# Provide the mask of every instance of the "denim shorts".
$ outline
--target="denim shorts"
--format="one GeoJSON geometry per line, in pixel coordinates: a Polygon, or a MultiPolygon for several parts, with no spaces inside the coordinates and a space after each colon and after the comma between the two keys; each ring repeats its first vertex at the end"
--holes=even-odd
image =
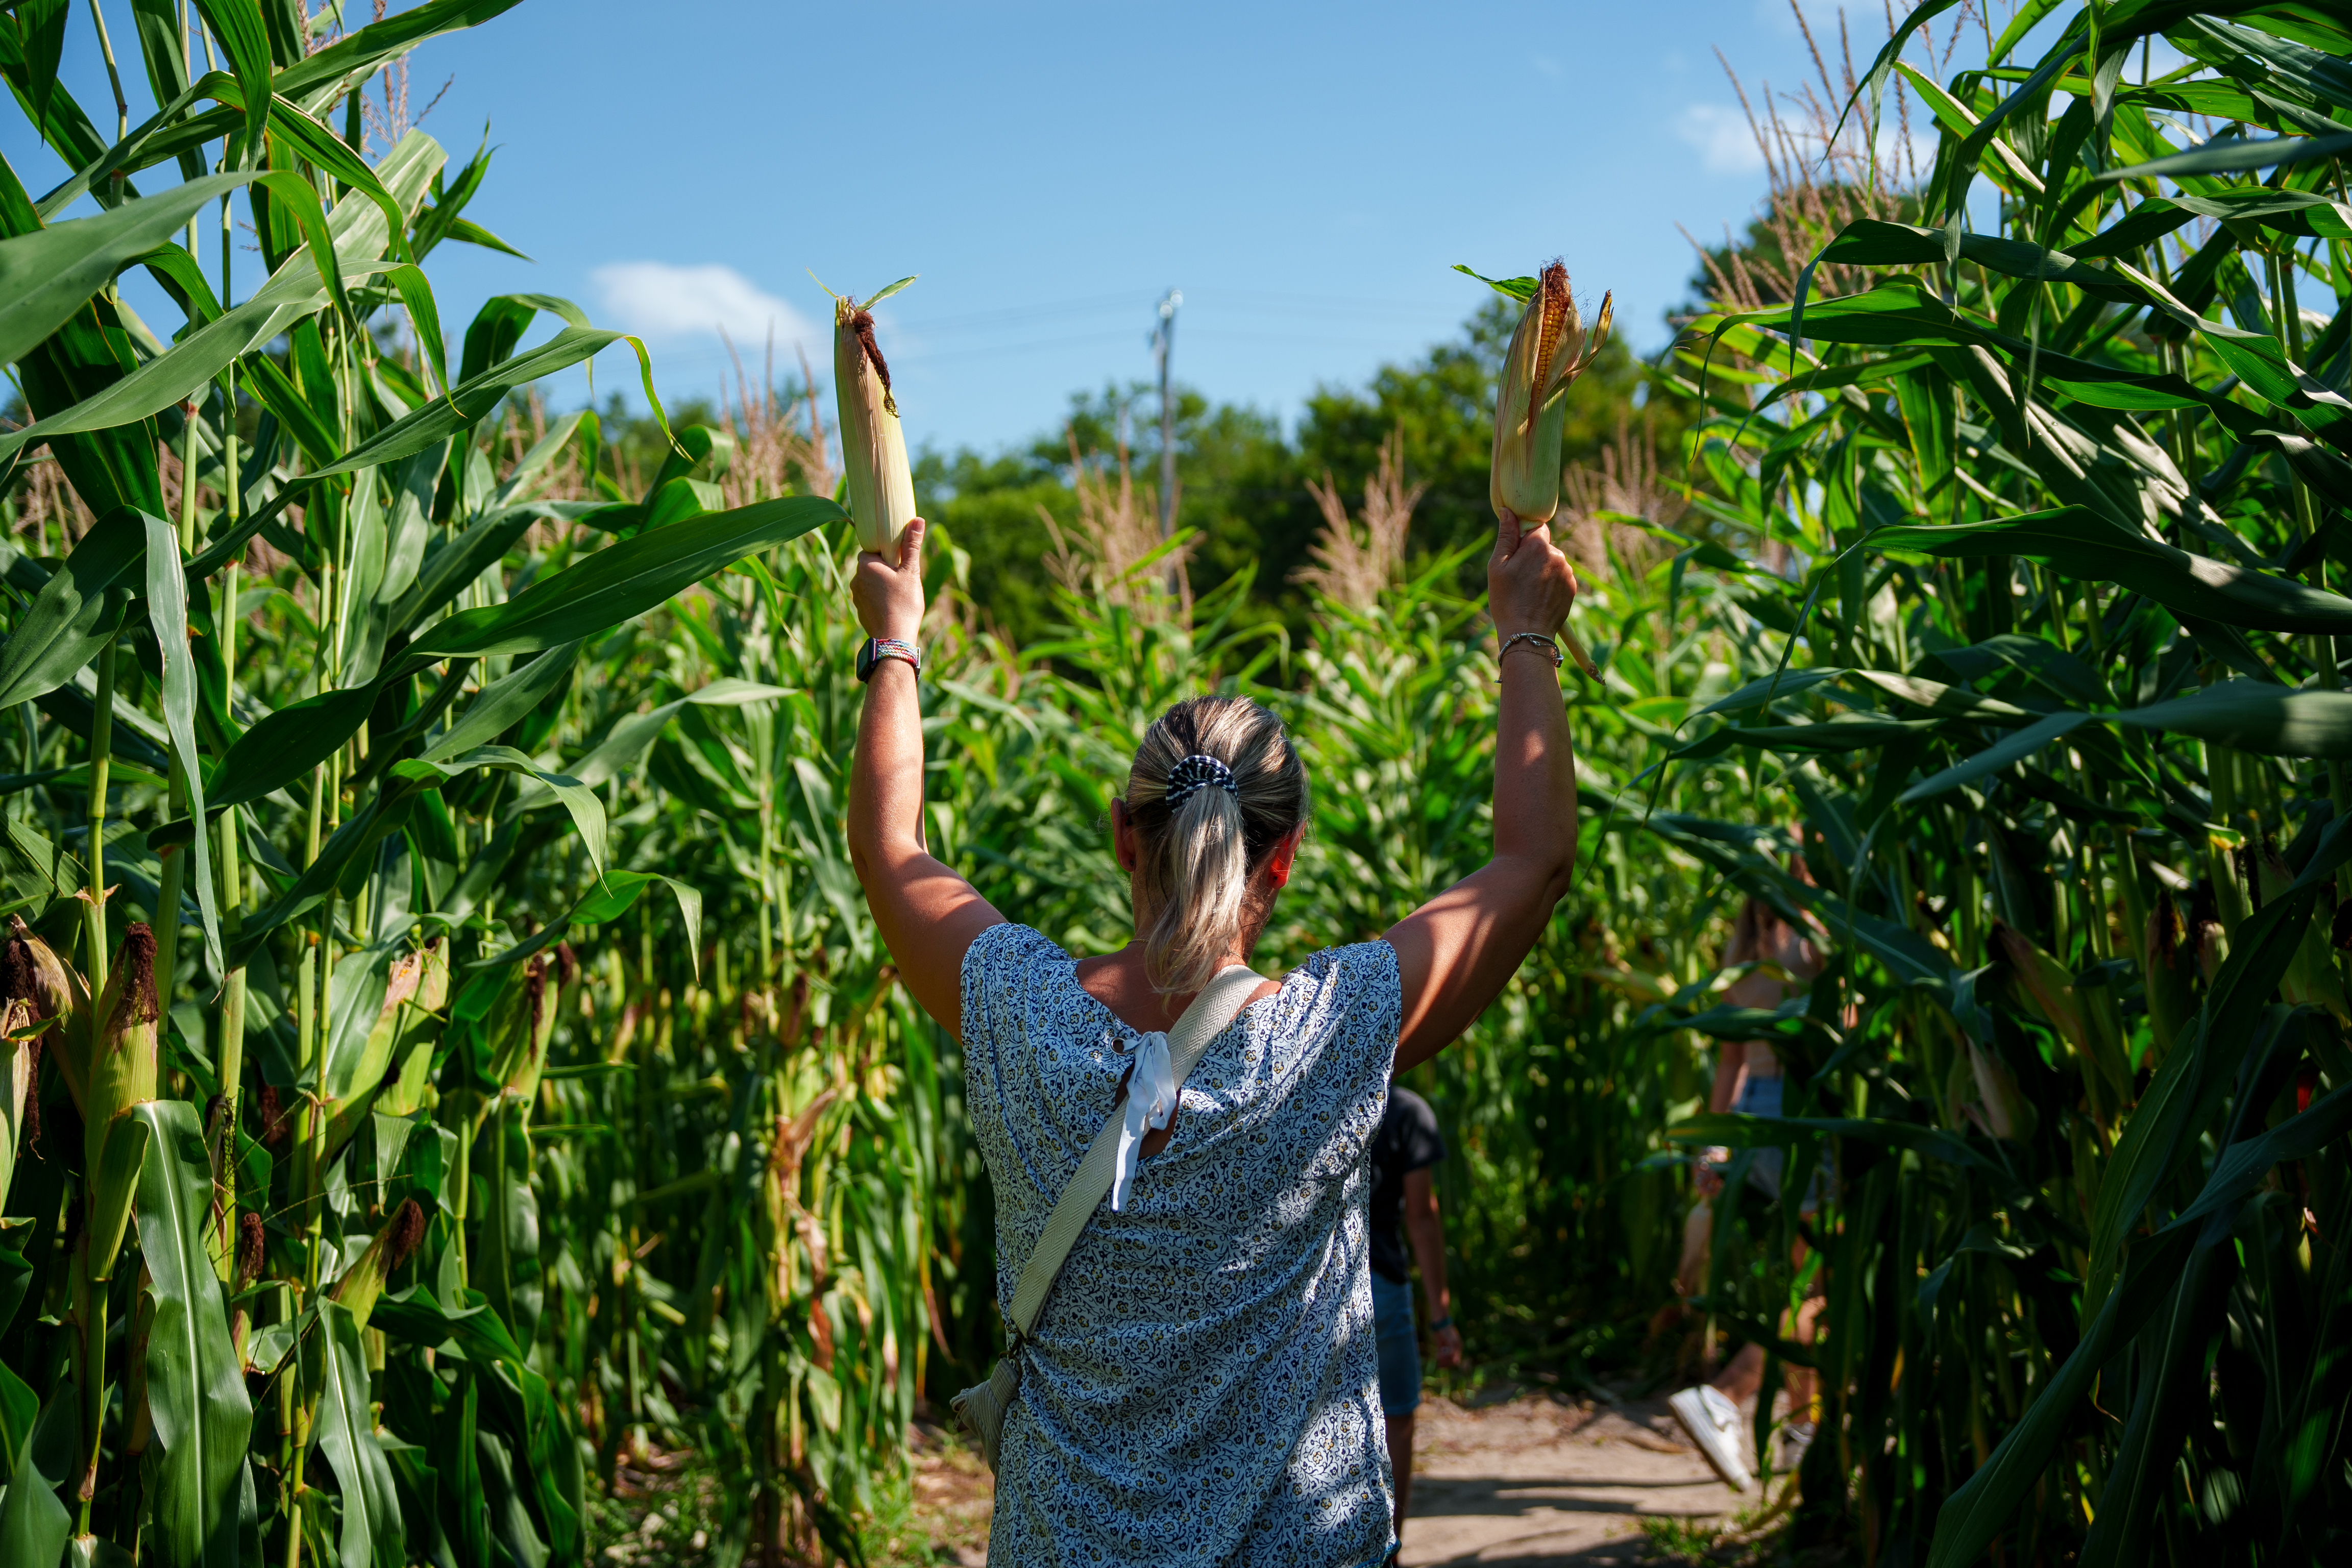
{"type": "MultiPolygon", "coordinates": [[[[1761,1077],[1747,1076],[1733,1109],[1735,1113],[1776,1118],[1782,1114],[1784,1080],[1780,1076],[1761,1077]]],[[[1764,1146],[1751,1149],[1747,1180],[1769,1198],[1780,1197],[1787,1152],[1779,1146],[1764,1146]]],[[[1809,1215],[1820,1206],[1830,1166],[1825,1151],[1816,1162],[1807,1192],[1799,1208],[1809,1215]]]]}
{"type": "Polygon", "coordinates": [[[1376,1271],[1371,1274],[1380,1394],[1384,1415],[1398,1417],[1412,1415],[1421,1402],[1422,1378],[1411,1283],[1391,1281],[1376,1271]]]}

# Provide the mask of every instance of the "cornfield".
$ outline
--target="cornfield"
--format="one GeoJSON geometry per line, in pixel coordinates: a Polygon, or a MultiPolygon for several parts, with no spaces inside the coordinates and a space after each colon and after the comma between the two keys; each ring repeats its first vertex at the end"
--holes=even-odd
{"type": "MultiPolygon", "coordinates": [[[[732,1565],[895,1553],[908,1424],[995,1347],[990,1194],[962,1118],[955,1044],[897,988],[847,864],[838,823],[859,696],[843,576],[853,550],[820,407],[749,384],[712,424],[667,423],[644,349],[546,295],[493,299],[447,348],[425,263],[440,244],[505,245],[468,212],[488,175],[405,121],[407,52],[514,0],[434,0],[341,33],[279,0],[131,0],[103,47],[121,105],[111,140],[58,81],[66,0],[26,0],[0,16],[0,73],[70,178],[39,196],[0,178],[0,340],[27,423],[5,433],[0,982],[0,1558],[15,1563],[536,1565],[640,1551],[649,1500],[682,1501],[701,1532],[656,1554],[732,1565]],[[616,344],[636,356],[664,444],[650,472],[625,463],[593,412],[548,417],[532,384],[616,344]],[[138,266],[185,315],[166,336],[114,288],[138,266]]],[[[1579,884],[1519,979],[1467,1037],[1419,1073],[1455,1149],[1442,1181],[1474,1352],[1519,1375],[1661,1384],[1735,1339],[1822,1371],[1823,1430],[1766,1523],[1866,1562],[2311,1561],[2345,1549],[2352,1007],[2344,563],[2352,379],[2352,34],[2320,6],[2032,3],[2008,19],[1927,0],[1875,58],[1758,110],[1773,195],[1748,236],[1706,256],[1710,299],[1651,376],[1698,418],[1685,453],[1626,431],[1602,470],[1569,473],[1560,528],[1588,579],[1574,621],[1601,675],[1572,688],[1588,817],[1579,884]],[[1829,971],[1777,1012],[1723,1006],[1722,933],[1749,896],[1816,931],[1829,971]],[[1704,1116],[1711,1043],[1766,1037],[1788,1067],[1780,1119],[1704,1116]],[[1703,1293],[1673,1300],[1695,1147],[1736,1150],[1703,1293]],[[1760,1147],[1835,1173],[1818,1215],[1763,1201],[1738,1175],[1760,1147]],[[1783,1314],[1811,1292],[1827,1298],[1814,1341],[1786,1338],[1783,1314]]],[[[1352,499],[1327,476],[1303,638],[1250,606],[1286,587],[1239,573],[1196,595],[1147,489],[1074,449],[1084,526],[1056,540],[1050,639],[1009,647],[960,590],[980,542],[937,531],[927,679],[930,841],[995,903],[1081,953],[1123,942],[1129,914],[1101,824],[1141,728],[1179,696],[1246,689],[1286,713],[1316,779],[1314,828],[1263,958],[1370,937],[1486,857],[1493,657],[1456,552],[1410,553],[1413,455],[1398,437],[1352,499]]]]}

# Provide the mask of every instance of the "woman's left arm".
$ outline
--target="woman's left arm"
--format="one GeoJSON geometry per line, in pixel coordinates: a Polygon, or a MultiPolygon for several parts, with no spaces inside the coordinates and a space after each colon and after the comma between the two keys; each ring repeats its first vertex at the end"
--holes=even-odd
{"type": "MultiPolygon", "coordinates": [[[[926,850],[922,824],[924,752],[916,671],[901,658],[881,660],[871,672],[859,727],[849,792],[847,834],[851,859],[879,931],[911,994],[934,1018],[960,1039],[962,961],[977,935],[1004,920],[966,880],[926,850]]],[[[916,518],[903,535],[896,564],[871,552],[860,552],[853,579],[853,600],[868,636],[916,643],[924,614],[920,549],[927,524],[916,518]]]]}

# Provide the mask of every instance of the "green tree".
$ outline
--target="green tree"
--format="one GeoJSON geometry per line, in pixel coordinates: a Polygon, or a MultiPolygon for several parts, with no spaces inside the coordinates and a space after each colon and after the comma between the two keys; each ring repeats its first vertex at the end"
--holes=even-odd
{"type": "MultiPolygon", "coordinates": [[[[1292,580],[1307,559],[1322,518],[1306,486],[1328,477],[1344,495],[1355,493],[1376,468],[1382,441],[1402,429],[1408,481],[1429,485],[1412,530],[1416,553],[1447,550],[1483,536],[1494,526],[1486,491],[1496,376],[1516,318],[1507,300],[1491,299],[1471,315],[1456,339],[1435,345],[1417,361],[1381,367],[1360,388],[1326,384],[1309,397],[1294,435],[1286,437],[1275,416],[1178,389],[1179,523],[1200,533],[1189,570],[1195,593],[1209,593],[1245,569],[1256,574],[1244,624],[1276,619],[1303,631],[1309,600],[1292,580]]],[[[1062,428],[993,459],[968,450],[923,454],[915,471],[919,501],[972,555],[972,595],[993,623],[1016,643],[1037,639],[1052,619],[1046,557],[1054,546],[1040,509],[1064,526],[1076,521],[1073,460],[1108,464],[1125,439],[1138,485],[1156,485],[1160,461],[1155,392],[1139,382],[1074,396],[1062,428]]],[[[1651,371],[1615,339],[1575,388],[1564,449],[1570,463],[1595,464],[1623,426],[1646,422],[1662,450],[1674,451],[1689,416],[1676,404],[1647,401],[1651,371]]]]}

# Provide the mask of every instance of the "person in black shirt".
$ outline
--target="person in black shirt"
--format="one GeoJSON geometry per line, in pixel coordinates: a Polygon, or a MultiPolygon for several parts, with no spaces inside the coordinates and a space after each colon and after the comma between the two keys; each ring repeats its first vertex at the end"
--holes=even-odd
{"type": "Polygon", "coordinates": [[[1392,1082],[1383,1121],[1371,1144],[1370,1255],[1380,1389],[1394,1483],[1396,1531],[1400,1542],[1409,1508],[1414,1415],[1421,1398],[1421,1367],[1403,1235],[1409,1234],[1431,1316],[1433,1359],[1441,1368],[1462,1365],[1462,1341],[1452,1314],[1444,1266],[1444,1235],[1431,1169],[1446,1156],[1433,1109],[1419,1095],[1392,1082]]]}

